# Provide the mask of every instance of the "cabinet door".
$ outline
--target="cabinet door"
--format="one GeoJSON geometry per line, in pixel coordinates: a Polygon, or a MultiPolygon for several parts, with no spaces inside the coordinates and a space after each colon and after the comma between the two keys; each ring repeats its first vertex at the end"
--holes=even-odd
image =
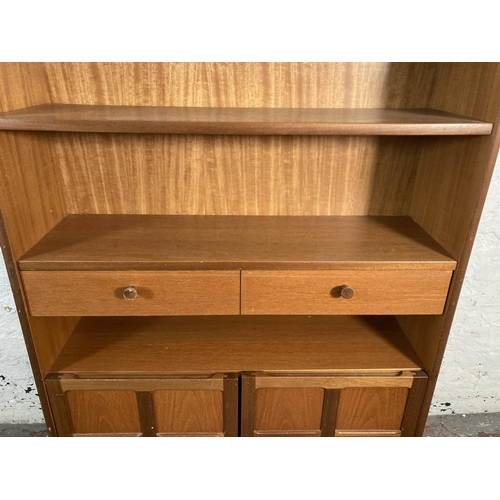
{"type": "Polygon", "coordinates": [[[238,380],[236,375],[225,375],[217,374],[209,377],[198,377],[146,379],[138,378],[79,378],[69,375],[49,375],[45,381],[55,422],[57,435],[64,436],[238,436],[238,380]]]}
{"type": "Polygon", "coordinates": [[[428,378],[424,372],[417,373],[404,373],[392,376],[380,375],[375,376],[293,375],[243,374],[242,385],[241,429],[242,436],[292,436],[315,437],[354,436],[414,436],[419,411],[428,378]]]}

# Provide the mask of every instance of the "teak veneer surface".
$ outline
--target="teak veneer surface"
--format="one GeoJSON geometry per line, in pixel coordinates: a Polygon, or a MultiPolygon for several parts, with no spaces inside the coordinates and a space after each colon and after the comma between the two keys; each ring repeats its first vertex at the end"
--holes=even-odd
{"type": "Polygon", "coordinates": [[[69,215],[21,258],[19,265],[21,270],[133,270],[192,269],[414,269],[454,270],[456,262],[409,217],[399,216],[374,217],[310,216],[163,216],[140,215],[69,215]]]}
{"type": "Polygon", "coordinates": [[[356,108],[352,109],[336,108],[329,109],[279,108],[195,107],[128,106],[72,105],[66,104],[47,104],[13,111],[0,115],[0,130],[31,130],[77,132],[152,133],[194,134],[325,135],[335,134],[344,135],[360,134],[395,135],[486,135],[491,134],[492,124],[435,110],[421,109],[370,109],[356,108]]]}
{"type": "Polygon", "coordinates": [[[113,374],[119,375],[181,373],[222,373],[248,371],[287,372],[338,372],[345,373],[386,372],[393,373],[405,370],[420,370],[421,363],[393,317],[341,316],[334,317],[296,316],[287,317],[265,316],[242,317],[240,316],[202,317],[83,318],[80,322],[52,367],[52,372],[86,375],[93,374],[101,376],[113,374]]]}

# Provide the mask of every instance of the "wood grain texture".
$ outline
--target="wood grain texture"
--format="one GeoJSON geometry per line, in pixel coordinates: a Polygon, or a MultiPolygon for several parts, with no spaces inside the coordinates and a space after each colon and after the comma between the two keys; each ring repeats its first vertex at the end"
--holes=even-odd
{"type": "Polygon", "coordinates": [[[400,430],[408,394],[408,388],[346,388],[341,391],[336,424],[336,430],[368,430],[372,431],[385,430],[400,430]]]}
{"type": "Polygon", "coordinates": [[[451,271],[404,271],[394,270],[374,271],[370,270],[314,271],[245,271],[241,274],[241,314],[246,315],[279,314],[277,315],[305,314],[442,314],[452,273],[451,271]],[[348,300],[341,296],[342,285],[347,285],[354,289],[354,296],[348,300]]]}
{"type": "Polygon", "coordinates": [[[262,388],[255,391],[255,431],[319,431],[321,426],[324,392],[323,388],[262,388]]]}
{"type": "Polygon", "coordinates": [[[190,376],[176,374],[170,377],[158,376],[152,378],[140,373],[136,373],[129,377],[125,376],[120,376],[112,372],[102,374],[88,373],[75,374],[71,373],[57,374],[51,373],[47,378],[58,376],[60,386],[64,391],[89,390],[119,390],[123,389],[130,390],[137,392],[150,392],[158,390],[217,390],[222,391],[224,386],[224,376],[220,374],[213,374],[190,376]]]}
{"type": "Polygon", "coordinates": [[[292,317],[222,317],[83,318],[52,368],[53,372],[87,375],[92,373],[102,378],[103,374],[126,375],[181,373],[235,373],[249,371],[289,372],[370,373],[393,373],[406,370],[419,372],[421,364],[392,317],[359,317],[351,316],[317,317],[296,316],[292,317]]]}
{"type": "Polygon", "coordinates": [[[46,104],[0,114],[0,130],[27,130],[71,132],[127,133],[207,134],[252,135],[490,135],[493,124],[434,110],[426,109],[302,108],[256,108],[125,106],[103,106],[46,104]]]}
{"type": "Polygon", "coordinates": [[[429,147],[422,151],[410,215],[457,259],[458,265],[450,289],[450,297],[443,317],[399,317],[399,321],[424,363],[430,375],[418,426],[417,435],[422,434],[456,307],[481,213],[500,145],[500,140],[498,111],[500,107],[500,67],[498,63],[480,64],[453,63],[440,65],[435,84],[432,106],[454,113],[466,113],[479,119],[495,122],[494,134],[490,138],[442,141],[438,139],[430,141],[429,147]]]}
{"type": "MultiPolygon", "coordinates": [[[[12,246],[13,263],[67,213],[108,213],[302,215],[410,215],[459,262],[444,316],[399,316],[399,321],[431,374],[423,405],[417,435],[423,428],[468,258],[498,148],[498,137],[435,138],[411,137],[271,137],[171,136],[119,134],[0,132],[0,144],[2,184],[0,198],[4,212],[6,232],[12,246]]],[[[498,63],[397,63],[1,63],[0,68],[0,112],[46,103],[142,106],[325,108],[434,108],[497,124],[500,90],[498,63]]],[[[65,341],[74,319],[30,318],[31,330],[23,326],[38,383],[43,372],[34,356],[47,368],[65,341]]]]}
{"type": "Polygon", "coordinates": [[[268,107],[281,107],[327,108],[336,107],[356,108],[391,107],[428,107],[439,64],[431,63],[226,63],[202,62],[201,63],[3,63],[0,67],[5,73],[17,72],[26,77],[25,88],[32,89],[39,85],[48,100],[27,103],[25,107],[43,102],[82,104],[145,106],[268,107]]]}
{"type": "Polygon", "coordinates": [[[54,134],[53,143],[66,186],[65,192],[70,213],[130,213],[225,215],[390,215],[408,214],[418,160],[423,138],[413,137],[292,137],[144,135],[120,134],[61,134],[54,134]],[[75,185],[85,185],[85,190],[74,189],[75,185]]]}
{"type": "Polygon", "coordinates": [[[304,374],[300,375],[296,373],[293,377],[281,374],[260,374],[256,380],[256,389],[265,388],[291,387],[302,388],[321,387],[327,390],[335,390],[347,388],[386,387],[401,387],[412,388],[414,380],[414,373],[410,372],[395,372],[397,373],[365,374],[354,373],[349,375],[341,374],[330,375],[314,374],[304,374]]]}
{"type": "Polygon", "coordinates": [[[60,272],[42,271],[22,271],[22,277],[31,315],[36,316],[120,316],[163,315],[217,315],[240,314],[240,275],[238,271],[165,271],[161,272],[145,271],[111,271],[107,272],[73,271],[60,272]],[[137,297],[132,300],[125,299],[123,295],[124,290],[133,285],[137,291],[137,297]]]}
{"type": "Polygon", "coordinates": [[[20,259],[19,268],[23,270],[44,271],[50,270],[67,271],[97,270],[226,269],[411,269],[454,270],[456,262],[408,217],[352,217],[220,216],[85,215],[69,215],[20,259]]]}
{"type": "Polygon", "coordinates": [[[197,435],[204,434],[222,434],[224,430],[223,423],[223,395],[222,391],[206,390],[198,390],[188,391],[176,390],[174,391],[154,391],[153,397],[157,434],[162,435],[188,435],[193,433],[197,435]]]}
{"type": "Polygon", "coordinates": [[[72,424],[73,434],[132,434],[139,435],[141,431],[137,402],[135,392],[128,390],[107,390],[103,391],[95,390],[89,391],[83,390],[67,391],[65,394],[72,424]]]}

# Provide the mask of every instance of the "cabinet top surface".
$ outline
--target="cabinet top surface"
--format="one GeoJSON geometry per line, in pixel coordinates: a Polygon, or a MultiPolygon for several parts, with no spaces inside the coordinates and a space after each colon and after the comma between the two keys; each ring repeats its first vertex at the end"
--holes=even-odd
{"type": "Polygon", "coordinates": [[[129,106],[80,105],[63,104],[45,104],[0,114],[0,130],[20,130],[76,132],[197,134],[278,135],[490,135],[493,124],[474,119],[430,109],[333,108],[248,108],[129,106]]]}
{"type": "Polygon", "coordinates": [[[457,263],[419,226],[408,216],[211,216],[177,215],[68,215],[21,258],[18,264],[21,270],[147,270],[170,269],[406,269],[440,269],[453,270],[457,263]]]}

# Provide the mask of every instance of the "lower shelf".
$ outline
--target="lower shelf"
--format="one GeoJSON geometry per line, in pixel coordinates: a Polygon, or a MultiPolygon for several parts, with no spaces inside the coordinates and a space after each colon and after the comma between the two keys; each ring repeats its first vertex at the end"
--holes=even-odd
{"type": "Polygon", "coordinates": [[[234,316],[198,317],[184,317],[82,318],[52,367],[51,372],[62,373],[130,376],[134,374],[139,375],[238,373],[243,371],[326,373],[396,373],[402,371],[419,371],[424,367],[393,316],[256,316],[252,317],[234,316]]]}
{"type": "Polygon", "coordinates": [[[388,436],[413,435],[427,379],[417,356],[393,317],[346,316],[246,317],[216,317],[108,318],[82,318],[45,379],[58,435],[173,436],[388,436]]]}

